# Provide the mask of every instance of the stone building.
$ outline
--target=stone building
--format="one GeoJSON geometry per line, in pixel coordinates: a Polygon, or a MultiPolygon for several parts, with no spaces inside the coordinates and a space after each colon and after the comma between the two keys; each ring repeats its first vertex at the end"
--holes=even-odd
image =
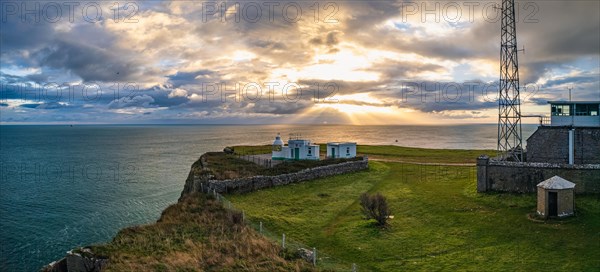
{"type": "Polygon", "coordinates": [[[539,128],[527,139],[526,162],[533,162],[556,163],[580,164],[600,164],[600,101],[572,102],[550,101],[551,113],[550,124],[540,124],[539,128]]]}
{"type": "Polygon", "coordinates": [[[538,190],[537,195],[537,214],[545,218],[552,217],[564,217],[574,215],[574,192],[575,184],[564,179],[558,176],[553,176],[553,177],[542,182],[537,185],[538,190]]]}

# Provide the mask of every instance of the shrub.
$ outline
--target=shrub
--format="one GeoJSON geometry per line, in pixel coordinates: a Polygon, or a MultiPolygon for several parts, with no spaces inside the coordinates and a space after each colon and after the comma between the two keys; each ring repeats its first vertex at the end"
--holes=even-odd
{"type": "Polygon", "coordinates": [[[244,216],[242,212],[238,211],[230,210],[229,214],[228,212],[229,221],[234,225],[240,225],[244,223],[244,216]]]}
{"type": "Polygon", "coordinates": [[[361,210],[367,220],[372,219],[376,219],[378,226],[385,226],[387,222],[388,216],[390,215],[390,211],[385,197],[379,193],[370,195],[364,192],[360,197],[361,210]]]}

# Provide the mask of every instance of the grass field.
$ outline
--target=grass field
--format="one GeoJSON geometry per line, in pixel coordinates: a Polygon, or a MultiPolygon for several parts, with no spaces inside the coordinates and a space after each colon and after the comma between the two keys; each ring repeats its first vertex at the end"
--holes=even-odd
{"type": "MultiPolygon", "coordinates": [[[[404,162],[416,162],[439,163],[475,163],[478,156],[484,154],[491,156],[495,156],[496,150],[477,150],[445,149],[432,149],[405,147],[389,145],[357,145],[357,151],[358,155],[366,155],[374,159],[380,159],[401,160],[404,162]]],[[[263,145],[261,146],[233,146],[234,149],[237,154],[247,155],[262,154],[270,153],[272,148],[270,145],[263,145]]],[[[326,154],[326,144],[320,144],[320,151],[322,157],[326,154]]]]}
{"type": "MultiPolygon", "coordinates": [[[[475,168],[470,166],[443,166],[371,161],[369,170],[255,192],[250,194],[228,196],[235,206],[244,210],[247,217],[254,222],[262,221],[267,229],[277,233],[285,233],[288,238],[316,248],[325,254],[345,263],[356,263],[360,271],[425,271],[448,270],[479,271],[600,271],[600,197],[576,195],[577,217],[559,221],[533,222],[526,215],[535,211],[537,197],[533,194],[477,194],[475,187],[475,168]],[[385,229],[377,228],[372,221],[363,221],[358,204],[359,195],[363,192],[380,192],[388,198],[394,218],[389,220],[389,227],[385,229]]],[[[451,151],[412,149],[397,147],[360,146],[359,152],[376,156],[421,162],[474,162],[474,157],[489,151],[451,151]]]]}
{"type": "Polygon", "coordinates": [[[322,160],[309,160],[287,161],[282,162],[271,167],[267,167],[236,157],[238,156],[226,154],[222,152],[208,152],[203,155],[209,170],[202,169],[200,161],[196,162],[193,167],[196,175],[202,175],[203,171],[207,171],[217,179],[226,179],[246,177],[261,175],[271,176],[276,175],[298,172],[304,169],[334,164],[338,164],[344,162],[358,160],[362,160],[362,157],[350,158],[346,159],[342,158],[322,160]]]}

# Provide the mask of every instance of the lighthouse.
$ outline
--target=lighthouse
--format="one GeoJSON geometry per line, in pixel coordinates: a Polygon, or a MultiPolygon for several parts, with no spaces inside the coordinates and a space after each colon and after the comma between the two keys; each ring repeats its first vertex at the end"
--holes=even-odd
{"type": "Polygon", "coordinates": [[[272,151],[282,151],[282,149],[284,145],[283,141],[281,139],[280,133],[277,133],[277,136],[275,138],[274,143],[273,141],[272,151]]]}
{"type": "Polygon", "coordinates": [[[299,137],[290,138],[288,141],[288,145],[284,145],[284,144],[279,133],[278,133],[273,143],[272,148],[272,160],[319,160],[319,145],[312,144],[309,140],[300,139],[299,137]]]}

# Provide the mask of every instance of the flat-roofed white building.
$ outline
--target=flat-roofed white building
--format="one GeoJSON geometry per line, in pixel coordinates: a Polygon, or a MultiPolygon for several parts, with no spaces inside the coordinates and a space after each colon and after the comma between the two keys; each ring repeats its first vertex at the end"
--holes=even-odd
{"type": "Polygon", "coordinates": [[[272,155],[272,160],[319,160],[319,145],[314,145],[308,140],[296,138],[288,140],[288,145],[286,146],[283,142],[279,133],[278,133],[273,144],[272,155]]]}
{"type": "Polygon", "coordinates": [[[550,101],[548,102],[551,106],[551,126],[562,126],[585,127],[600,127],[600,101],[550,101]]]}
{"type": "Polygon", "coordinates": [[[356,157],[356,143],[354,142],[331,142],[327,144],[327,158],[352,158],[356,157]]]}

